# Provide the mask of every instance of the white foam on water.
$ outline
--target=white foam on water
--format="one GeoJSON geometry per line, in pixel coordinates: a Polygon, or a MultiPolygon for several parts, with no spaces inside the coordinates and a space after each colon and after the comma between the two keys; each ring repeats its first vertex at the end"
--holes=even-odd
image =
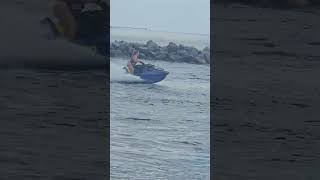
{"type": "Polygon", "coordinates": [[[123,68],[125,65],[124,61],[120,61],[121,60],[117,61],[111,61],[110,64],[110,81],[113,82],[120,82],[135,83],[144,82],[138,77],[134,76],[127,73],[126,72],[123,68]]]}

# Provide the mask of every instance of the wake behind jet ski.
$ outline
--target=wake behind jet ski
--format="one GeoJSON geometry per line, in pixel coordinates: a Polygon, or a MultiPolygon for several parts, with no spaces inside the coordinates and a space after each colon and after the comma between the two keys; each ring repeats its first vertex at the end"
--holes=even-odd
{"type": "Polygon", "coordinates": [[[166,76],[170,73],[161,68],[155,67],[155,66],[150,64],[146,64],[140,60],[138,59],[139,53],[139,51],[134,50],[130,60],[129,61],[126,68],[125,66],[124,68],[127,73],[140,77],[140,79],[147,83],[154,83],[159,82],[166,78],[166,76]],[[139,64],[136,63],[141,63],[141,65],[139,64]]]}

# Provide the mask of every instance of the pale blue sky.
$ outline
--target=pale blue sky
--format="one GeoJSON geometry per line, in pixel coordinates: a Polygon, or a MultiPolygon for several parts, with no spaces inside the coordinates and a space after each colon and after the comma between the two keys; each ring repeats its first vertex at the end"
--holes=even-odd
{"type": "Polygon", "coordinates": [[[110,9],[111,16],[110,19],[111,26],[140,27],[147,28],[155,30],[178,32],[195,33],[210,34],[210,0],[111,0],[110,9]]]}

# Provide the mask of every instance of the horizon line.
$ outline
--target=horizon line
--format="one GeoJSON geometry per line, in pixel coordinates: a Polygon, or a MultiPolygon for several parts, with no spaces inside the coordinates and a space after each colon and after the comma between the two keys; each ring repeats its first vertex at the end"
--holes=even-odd
{"type": "Polygon", "coordinates": [[[110,28],[131,29],[137,29],[151,31],[156,32],[160,32],[175,33],[187,34],[200,35],[204,36],[208,36],[211,34],[202,33],[186,32],[169,31],[163,30],[155,30],[143,27],[138,27],[122,26],[110,26],[110,28]]]}

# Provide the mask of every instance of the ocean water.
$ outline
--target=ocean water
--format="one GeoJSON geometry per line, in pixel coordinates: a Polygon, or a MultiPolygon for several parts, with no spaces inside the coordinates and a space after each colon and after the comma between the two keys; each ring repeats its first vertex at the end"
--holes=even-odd
{"type": "Polygon", "coordinates": [[[92,179],[102,179],[106,176],[105,166],[106,151],[107,147],[103,146],[106,139],[106,134],[105,130],[107,123],[106,117],[107,87],[105,81],[107,77],[106,71],[98,70],[76,70],[72,71],[39,69],[16,69],[12,68],[8,69],[0,68],[0,81],[2,85],[0,89],[0,104],[1,124],[0,129],[2,146],[0,149],[1,159],[0,164],[1,170],[0,179],[82,179],[88,177],[92,179]],[[100,148],[97,142],[101,143],[100,148]]]}
{"type": "MultiPolygon", "coordinates": [[[[110,106],[111,163],[111,179],[209,179],[209,133],[209,66],[146,60],[169,71],[169,76],[163,81],[157,84],[139,84],[139,79],[123,74],[122,66],[126,63],[126,59],[111,59],[110,106]]],[[[38,36],[39,32],[36,27],[31,26],[26,36],[21,33],[22,29],[14,28],[13,34],[18,34],[22,37],[16,40],[20,43],[5,47],[4,51],[0,53],[1,60],[0,65],[4,67],[0,71],[2,84],[5,88],[0,89],[3,94],[0,98],[3,117],[11,117],[12,112],[19,111],[17,117],[27,116],[24,122],[12,121],[9,128],[2,127],[9,130],[16,126],[24,130],[17,137],[18,141],[23,137],[27,138],[28,142],[34,142],[35,149],[41,146],[45,152],[46,143],[42,144],[40,142],[52,143],[38,134],[47,134],[57,142],[64,140],[73,135],[66,143],[65,147],[69,149],[73,159],[80,159],[76,162],[92,164],[103,160],[104,156],[100,156],[103,149],[97,149],[93,141],[102,136],[100,130],[104,128],[104,121],[103,117],[106,87],[103,80],[106,76],[102,70],[90,69],[101,64],[101,58],[95,58],[91,52],[87,52],[82,48],[64,41],[49,41],[38,36]],[[40,68],[35,70],[22,67],[29,64],[42,66],[44,64],[54,68],[58,67],[71,66],[72,71],[49,70],[40,68]],[[74,150],[70,146],[78,136],[87,146],[82,146],[76,150],[86,149],[78,154],[72,154],[74,150]],[[78,71],[79,67],[88,67],[89,71],[78,71]],[[82,156],[84,154],[96,154],[95,158],[82,156]],[[33,137],[40,138],[35,142],[33,137]],[[6,69],[7,65],[14,69],[6,69]],[[33,127],[39,124],[41,119],[41,126],[33,127]],[[28,43],[33,41],[33,47],[28,43]],[[32,50],[37,49],[37,54],[32,50]],[[14,97],[14,93],[20,95],[14,97]],[[85,141],[86,137],[90,137],[85,141]]],[[[112,30],[111,40],[126,40],[136,42],[145,42],[149,40],[153,40],[161,45],[166,45],[170,42],[203,48],[209,45],[209,36],[161,32],[120,30],[116,31],[112,30]]],[[[67,157],[60,157],[67,162],[52,170],[59,172],[61,168],[68,169],[67,157]]],[[[105,166],[97,165],[89,169],[89,174],[100,170],[105,166]]],[[[77,169],[76,173],[80,175],[87,172],[85,169],[77,169]]],[[[35,153],[31,158],[37,160],[39,153],[35,153]]],[[[15,27],[16,23],[8,23],[8,27],[15,27]]],[[[52,160],[57,157],[48,155],[52,160]]],[[[21,22],[22,18],[12,22],[21,22]]],[[[3,32],[10,32],[8,28],[3,32]]],[[[26,172],[32,174],[38,172],[26,172]]]]}
{"type": "MultiPolygon", "coordinates": [[[[210,109],[209,105],[210,85],[210,67],[207,65],[198,65],[183,63],[173,63],[162,61],[145,60],[146,63],[154,64],[170,72],[166,79],[156,84],[143,84],[139,83],[139,79],[125,74],[122,68],[126,63],[127,59],[112,58],[110,66],[110,113],[110,133],[111,179],[210,179],[209,163],[210,155],[210,109]]],[[[151,32],[147,37],[139,39],[142,43],[145,39],[160,39],[159,33],[155,33],[152,38],[151,32]]],[[[195,39],[194,46],[199,45],[196,37],[189,35],[189,39],[195,39]]],[[[171,39],[172,42],[181,42],[180,36],[176,39],[171,39]]],[[[111,36],[115,40],[124,31],[116,33],[116,37],[111,36]]],[[[126,32],[123,37],[118,39],[125,40],[126,32]]],[[[140,37],[141,33],[135,36],[135,38],[140,37]]],[[[206,46],[205,42],[200,46],[206,46]]],[[[161,37],[165,34],[161,32],[161,37]]]]}

